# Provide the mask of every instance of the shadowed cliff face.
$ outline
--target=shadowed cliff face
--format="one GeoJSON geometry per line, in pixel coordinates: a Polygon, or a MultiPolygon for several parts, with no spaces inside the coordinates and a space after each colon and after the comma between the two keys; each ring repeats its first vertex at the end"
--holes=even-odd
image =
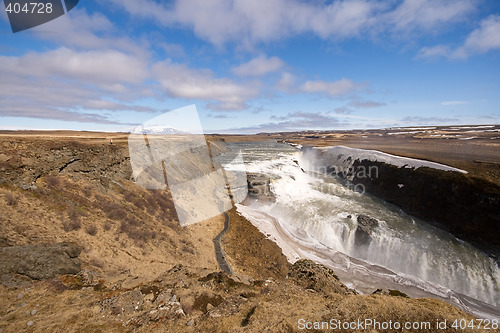
{"type": "Polygon", "coordinates": [[[35,187],[38,180],[44,176],[56,176],[69,174],[73,177],[89,180],[98,180],[106,186],[110,180],[131,179],[130,159],[128,155],[128,149],[126,145],[111,144],[103,138],[102,143],[87,143],[69,139],[67,141],[36,138],[12,138],[1,140],[2,156],[0,163],[0,183],[12,184],[26,189],[35,187]]]}
{"type": "Polygon", "coordinates": [[[113,278],[124,275],[125,280],[137,275],[142,278],[155,276],[157,270],[165,269],[180,261],[193,266],[217,268],[211,239],[220,231],[223,220],[216,218],[212,221],[189,228],[181,228],[169,189],[159,190],[150,190],[142,188],[133,182],[126,141],[115,139],[112,146],[105,137],[82,138],[66,137],[41,137],[2,136],[0,140],[0,209],[0,247],[7,247],[38,244],[56,244],[62,242],[72,242],[82,247],[80,258],[83,269],[89,269],[103,278],[113,278]]]}
{"type": "Polygon", "coordinates": [[[355,170],[377,168],[379,177],[360,177],[356,174],[351,175],[353,184],[362,184],[368,192],[388,202],[396,205],[409,214],[430,222],[464,240],[468,241],[496,257],[497,261],[500,256],[500,235],[497,231],[500,226],[500,187],[487,181],[456,172],[445,171],[423,167],[416,169],[400,167],[378,162],[364,160],[362,161],[355,161],[352,167],[355,170]]]}
{"type": "Polygon", "coordinates": [[[57,244],[42,244],[6,247],[0,247],[0,282],[8,286],[16,286],[23,282],[27,284],[32,280],[50,279],[65,274],[77,274],[81,269],[81,261],[78,257],[81,251],[80,247],[72,243],[59,243],[57,244]]]}

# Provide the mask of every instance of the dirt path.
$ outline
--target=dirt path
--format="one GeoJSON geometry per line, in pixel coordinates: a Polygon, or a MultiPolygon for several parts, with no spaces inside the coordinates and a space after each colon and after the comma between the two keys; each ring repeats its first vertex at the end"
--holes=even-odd
{"type": "Polygon", "coordinates": [[[221,270],[227,273],[228,274],[233,274],[233,271],[230,265],[227,261],[226,259],[226,255],[222,247],[221,240],[224,235],[225,235],[229,228],[229,216],[224,211],[224,227],[223,229],[213,240],[217,262],[221,270]]]}

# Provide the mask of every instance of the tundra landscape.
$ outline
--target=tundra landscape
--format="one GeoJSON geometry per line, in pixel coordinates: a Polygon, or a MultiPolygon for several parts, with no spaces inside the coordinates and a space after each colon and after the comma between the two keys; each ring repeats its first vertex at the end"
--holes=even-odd
{"type": "MultiPolygon", "coordinates": [[[[456,329],[450,326],[456,320],[473,320],[474,316],[439,299],[410,297],[396,289],[375,288],[361,293],[345,285],[346,277],[339,278],[332,269],[308,259],[288,259],[270,235],[261,232],[235,208],[228,212],[229,229],[221,238],[226,260],[232,268],[230,275],[222,271],[217,261],[213,240],[224,228],[224,215],[184,227],[179,225],[169,190],[147,190],[136,185],[132,176],[126,134],[59,131],[55,132],[1,132],[0,176],[1,188],[1,278],[0,327],[3,332],[31,331],[104,332],[148,332],[152,330],[174,332],[299,332],[307,324],[310,331],[322,331],[313,323],[357,321],[361,318],[381,323],[431,323],[433,328],[420,330],[427,332],[435,331],[437,322],[447,320],[448,326],[443,332],[478,332],[472,328],[456,329]]],[[[440,128],[428,133],[413,133],[406,129],[360,132],[285,133],[248,136],[207,136],[213,156],[223,154],[231,142],[283,140],[292,144],[326,146],[339,145],[384,150],[384,143],[395,147],[393,140],[397,140],[399,149],[386,152],[438,162],[470,171],[466,176],[470,183],[480,182],[490,187],[491,200],[498,200],[498,134],[477,129],[470,140],[437,138],[432,135],[465,135],[448,128],[440,128]],[[460,160],[453,153],[443,154],[453,145],[460,146],[460,160]]],[[[498,234],[491,230],[482,237],[470,235],[471,239],[485,246],[498,262],[498,234]]],[[[250,191],[245,203],[258,200],[262,193],[250,191]]],[[[366,330],[346,328],[337,331],[361,332],[366,330]]],[[[375,332],[388,330],[367,327],[375,332]]],[[[249,181],[250,188],[260,185],[249,181]]],[[[452,177],[448,186],[454,186],[452,177]]],[[[499,209],[497,203],[491,209],[499,209]]]]}
{"type": "Polygon", "coordinates": [[[0,8],[0,333],[169,332],[231,333],[235,332],[478,333],[500,332],[500,0],[208,0],[4,0],[0,8]]]}

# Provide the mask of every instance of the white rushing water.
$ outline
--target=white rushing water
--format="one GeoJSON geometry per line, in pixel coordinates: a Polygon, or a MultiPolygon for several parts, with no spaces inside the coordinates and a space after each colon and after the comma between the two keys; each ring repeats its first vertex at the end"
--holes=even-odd
{"type": "Polygon", "coordinates": [[[490,318],[500,318],[500,270],[495,261],[477,249],[447,233],[406,214],[396,207],[371,196],[353,191],[343,185],[334,177],[314,172],[311,168],[311,164],[301,152],[289,146],[272,143],[246,143],[232,145],[237,149],[242,149],[247,172],[266,174],[272,179],[271,189],[277,200],[273,203],[254,203],[249,206],[238,205],[238,211],[278,243],[291,262],[301,258],[309,258],[333,268],[345,284],[367,294],[378,288],[398,289],[414,297],[434,297],[443,299],[475,315],[490,318]],[[361,213],[378,220],[378,226],[374,229],[369,244],[355,245],[357,218],[361,213]]]}

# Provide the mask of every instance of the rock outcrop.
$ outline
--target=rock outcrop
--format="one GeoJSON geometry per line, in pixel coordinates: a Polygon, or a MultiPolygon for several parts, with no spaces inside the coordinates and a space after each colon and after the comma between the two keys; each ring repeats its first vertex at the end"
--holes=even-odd
{"type": "Polygon", "coordinates": [[[112,180],[131,179],[132,175],[127,146],[119,144],[110,145],[106,139],[96,139],[88,143],[84,141],[68,140],[63,143],[52,142],[47,139],[28,138],[13,138],[9,140],[4,140],[0,143],[4,158],[0,158],[0,183],[12,184],[27,189],[35,189],[40,178],[46,176],[54,176],[69,174],[76,178],[98,180],[105,184],[112,180]]]}
{"type": "Polygon", "coordinates": [[[355,233],[355,237],[354,241],[356,245],[360,246],[361,245],[368,245],[371,241],[371,236],[373,231],[378,225],[378,221],[375,219],[365,215],[361,214],[357,218],[358,225],[355,233]]]}
{"type": "MultiPolygon", "coordinates": [[[[493,183],[458,172],[441,170],[427,167],[413,168],[401,167],[377,161],[361,160],[354,160],[346,173],[340,171],[337,175],[346,179],[358,188],[362,187],[367,192],[399,207],[407,213],[417,217],[453,234],[457,237],[473,244],[497,259],[500,258],[500,233],[496,232],[500,226],[500,187],[493,183]],[[367,170],[377,170],[371,173],[361,172],[367,170]]],[[[367,238],[363,229],[359,229],[360,241],[367,238]]]]}
{"type": "Polygon", "coordinates": [[[338,280],[338,278],[331,269],[307,259],[303,259],[294,263],[289,272],[288,277],[294,280],[299,285],[304,288],[313,290],[317,292],[321,292],[327,295],[331,294],[352,295],[358,294],[353,290],[348,288],[338,280]]]}
{"type": "Polygon", "coordinates": [[[77,274],[80,270],[81,261],[78,257],[81,251],[80,247],[72,243],[61,243],[57,244],[41,244],[18,246],[0,247],[0,282],[8,286],[14,286],[20,283],[35,280],[49,279],[66,274],[77,274]]]}

